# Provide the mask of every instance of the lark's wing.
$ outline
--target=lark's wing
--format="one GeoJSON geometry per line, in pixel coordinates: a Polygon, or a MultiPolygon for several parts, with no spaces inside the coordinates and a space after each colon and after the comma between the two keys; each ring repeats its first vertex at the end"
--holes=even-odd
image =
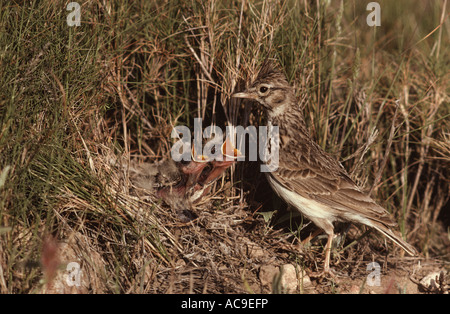
{"type": "Polygon", "coordinates": [[[304,198],[313,200],[328,207],[337,212],[339,216],[344,217],[350,221],[361,222],[380,231],[412,255],[416,255],[416,250],[393,232],[390,227],[397,225],[391,218],[388,212],[360,189],[351,179],[342,165],[312,140],[305,143],[284,146],[280,152],[279,169],[269,175],[283,187],[295,192],[304,198]],[[360,221],[350,217],[361,217],[360,221]],[[301,151],[297,148],[301,146],[301,151]]]}

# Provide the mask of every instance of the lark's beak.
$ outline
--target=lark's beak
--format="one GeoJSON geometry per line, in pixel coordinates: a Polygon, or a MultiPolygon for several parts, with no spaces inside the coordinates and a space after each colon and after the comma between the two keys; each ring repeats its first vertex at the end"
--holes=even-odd
{"type": "Polygon", "coordinates": [[[256,100],[257,96],[254,94],[250,92],[244,91],[246,92],[241,92],[232,94],[231,97],[236,98],[240,98],[251,99],[256,100]]]}

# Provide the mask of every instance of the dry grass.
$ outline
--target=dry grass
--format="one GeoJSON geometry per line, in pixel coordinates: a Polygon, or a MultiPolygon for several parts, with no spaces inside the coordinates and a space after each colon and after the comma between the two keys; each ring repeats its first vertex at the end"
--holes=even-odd
{"type": "MultiPolygon", "coordinates": [[[[271,288],[260,281],[261,266],[293,263],[310,272],[321,268],[321,239],[300,251],[297,247],[298,237],[307,236],[312,226],[286,210],[284,205],[271,191],[255,162],[241,162],[215,184],[210,194],[197,204],[168,205],[155,197],[153,186],[138,190],[133,173],[136,167],[152,164],[139,174],[141,181],[156,182],[162,171],[152,172],[158,161],[169,158],[172,128],[177,125],[192,126],[193,117],[202,117],[205,125],[256,125],[265,123],[260,112],[249,104],[228,97],[235,91],[244,88],[267,56],[277,58],[297,91],[312,133],[325,149],[340,158],[355,180],[395,216],[404,237],[418,248],[424,258],[437,258],[448,267],[449,256],[450,134],[449,78],[450,25],[447,1],[379,1],[382,9],[382,26],[375,29],[366,25],[365,1],[255,1],[227,2],[216,0],[167,3],[163,1],[83,1],[81,26],[73,29],[65,24],[67,1],[41,1],[28,5],[18,1],[0,1],[0,293],[84,292],[97,293],[225,293],[270,292],[271,288]],[[67,262],[79,262],[83,274],[80,288],[65,285],[67,262]],[[59,267],[54,277],[56,260],[59,267]]],[[[410,261],[400,258],[400,251],[377,237],[352,227],[334,253],[334,268],[351,279],[365,276],[365,265],[373,259],[382,260],[385,268],[410,268],[410,261]]],[[[332,287],[321,288],[319,292],[341,292],[332,287]]]]}

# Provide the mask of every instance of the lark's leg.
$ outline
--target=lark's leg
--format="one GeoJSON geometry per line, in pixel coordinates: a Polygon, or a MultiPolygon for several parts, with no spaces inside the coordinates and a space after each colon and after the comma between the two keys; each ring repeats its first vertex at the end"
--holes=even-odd
{"type": "Polygon", "coordinates": [[[325,247],[325,259],[324,268],[324,272],[327,273],[331,274],[330,269],[330,263],[331,247],[334,234],[333,230],[331,230],[331,233],[328,233],[328,238],[327,243],[325,247]]]}
{"type": "Polygon", "coordinates": [[[325,254],[324,269],[322,274],[328,274],[332,276],[334,276],[335,275],[331,273],[330,266],[330,262],[331,248],[332,242],[334,235],[334,227],[331,219],[327,219],[319,218],[319,220],[316,216],[313,221],[316,225],[322,229],[328,235],[328,239],[325,248],[325,254]]]}

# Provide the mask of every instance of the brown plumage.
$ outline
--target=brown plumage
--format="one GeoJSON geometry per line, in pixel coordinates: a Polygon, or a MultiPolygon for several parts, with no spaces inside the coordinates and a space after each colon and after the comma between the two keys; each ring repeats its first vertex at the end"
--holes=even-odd
{"type": "Polygon", "coordinates": [[[283,73],[273,63],[265,61],[255,80],[245,92],[237,93],[232,97],[251,99],[256,101],[265,108],[270,123],[279,127],[280,142],[279,153],[279,166],[276,171],[267,173],[268,180],[272,187],[286,202],[294,207],[328,234],[328,240],[325,249],[325,262],[324,271],[329,273],[330,252],[334,231],[333,222],[339,221],[360,223],[376,229],[396,243],[412,256],[417,254],[415,248],[407,243],[390,228],[397,225],[385,209],[377,204],[372,198],[364,193],[351,179],[342,164],[321,148],[310,136],[301,111],[297,103],[294,92],[283,73]]]}

